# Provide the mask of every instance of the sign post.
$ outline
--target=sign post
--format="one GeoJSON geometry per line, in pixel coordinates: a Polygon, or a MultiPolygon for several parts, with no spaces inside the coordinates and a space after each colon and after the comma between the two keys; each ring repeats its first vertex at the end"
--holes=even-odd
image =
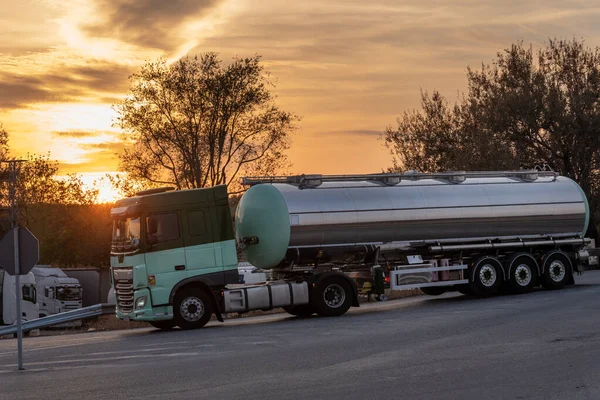
{"type": "Polygon", "coordinates": [[[11,183],[10,189],[12,217],[11,220],[12,231],[4,236],[0,241],[0,266],[4,271],[10,275],[15,275],[16,310],[17,324],[18,354],[18,370],[24,370],[22,358],[22,327],[21,296],[22,290],[20,284],[20,275],[28,274],[31,270],[39,261],[39,243],[37,239],[29,230],[18,226],[18,218],[16,197],[17,165],[22,160],[13,160],[8,162],[10,169],[10,177],[8,181],[11,183]]]}
{"type": "Polygon", "coordinates": [[[20,271],[19,250],[19,228],[14,226],[13,231],[13,236],[14,244],[13,248],[14,254],[14,262],[16,286],[16,300],[17,322],[18,362],[18,370],[24,370],[22,356],[22,324],[21,301],[20,271]]]}

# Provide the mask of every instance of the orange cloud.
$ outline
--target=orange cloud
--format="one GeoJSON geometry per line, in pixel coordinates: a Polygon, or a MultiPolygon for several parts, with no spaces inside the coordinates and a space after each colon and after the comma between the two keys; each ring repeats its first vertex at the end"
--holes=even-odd
{"type": "Polygon", "coordinates": [[[438,89],[451,99],[466,87],[465,68],[492,60],[496,52],[519,40],[538,46],[551,37],[585,37],[589,46],[600,45],[599,6],[592,0],[550,0],[543,2],[521,2],[457,0],[447,4],[434,0],[375,0],[367,2],[362,0],[290,2],[286,0],[80,0],[65,2],[30,0],[0,0],[0,119],[11,134],[11,146],[16,153],[51,151],[52,157],[58,158],[65,172],[115,171],[118,163],[115,153],[124,148],[117,130],[111,126],[114,116],[110,106],[124,96],[128,88],[127,78],[145,60],[161,56],[174,59],[184,54],[218,50],[226,61],[230,56],[260,53],[267,68],[277,79],[276,91],[281,106],[302,116],[301,128],[295,136],[290,156],[294,172],[346,173],[379,171],[391,163],[377,136],[404,111],[418,106],[420,89],[438,89]]]}

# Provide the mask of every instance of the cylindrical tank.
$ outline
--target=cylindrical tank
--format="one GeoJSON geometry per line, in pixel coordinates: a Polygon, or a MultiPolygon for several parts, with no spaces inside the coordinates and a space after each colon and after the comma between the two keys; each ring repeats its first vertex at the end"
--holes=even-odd
{"type": "Polygon", "coordinates": [[[311,188],[287,183],[263,183],[252,186],[241,199],[236,216],[236,235],[238,240],[255,237],[259,243],[247,246],[248,261],[260,268],[273,268],[281,262],[290,249],[312,249],[355,248],[360,252],[366,245],[431,240],[466,239],[471,238],[571,234],[583,237],[587,229],[589,210],[586,198],[580,187],[571,179],[560,176],[541,176],[531,182],[517,177],[470,177],[459,183],[454,183],[450,180],[429,178],[419,179],[403,179],[392,186],[376,181],[325,181],[311,188]]]}

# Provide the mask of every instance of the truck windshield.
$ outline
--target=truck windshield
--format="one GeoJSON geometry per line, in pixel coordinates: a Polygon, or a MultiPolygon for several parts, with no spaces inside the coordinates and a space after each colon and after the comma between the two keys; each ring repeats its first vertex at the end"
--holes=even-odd
{"type": "Polygon", "coordinates": [[[24,301],[28,301],[34,303],[36,303],[36,290],[34,285],[33,285],[26,284],[22,286],[22,297],[24,301]]]}
{"type": "Polygon", "coordinates": [[[113,230],[112,245],[111,249],[113,253],[133,252],[139,248],[140,238],[140,217],[134,218],[118,219],[113,221],[113,230]]]}
{"type": "Polygon", "coordinates": [[[57,287],[56,292],[56,298],[59,300],[70,301],[77,300],[81,300],[82,296],[82,292],[81,288],[73,287],[57,287]]]}

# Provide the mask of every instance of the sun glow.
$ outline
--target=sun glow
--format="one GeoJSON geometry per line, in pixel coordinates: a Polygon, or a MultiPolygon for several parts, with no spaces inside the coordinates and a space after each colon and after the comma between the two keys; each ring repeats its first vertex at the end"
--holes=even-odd
{"type": "Polygon", "coordinates": [[[107,178],[107,175],[116,176],[118,172],[107,172],[87,173],[78,174],[83,182],[85,189],[94,189],[98,190],[98,194],[96,198],[96,203],[102,204],[103,203],[113,203],[117,200],[125,197],[123,193],[114,187],[107,178]]]}

